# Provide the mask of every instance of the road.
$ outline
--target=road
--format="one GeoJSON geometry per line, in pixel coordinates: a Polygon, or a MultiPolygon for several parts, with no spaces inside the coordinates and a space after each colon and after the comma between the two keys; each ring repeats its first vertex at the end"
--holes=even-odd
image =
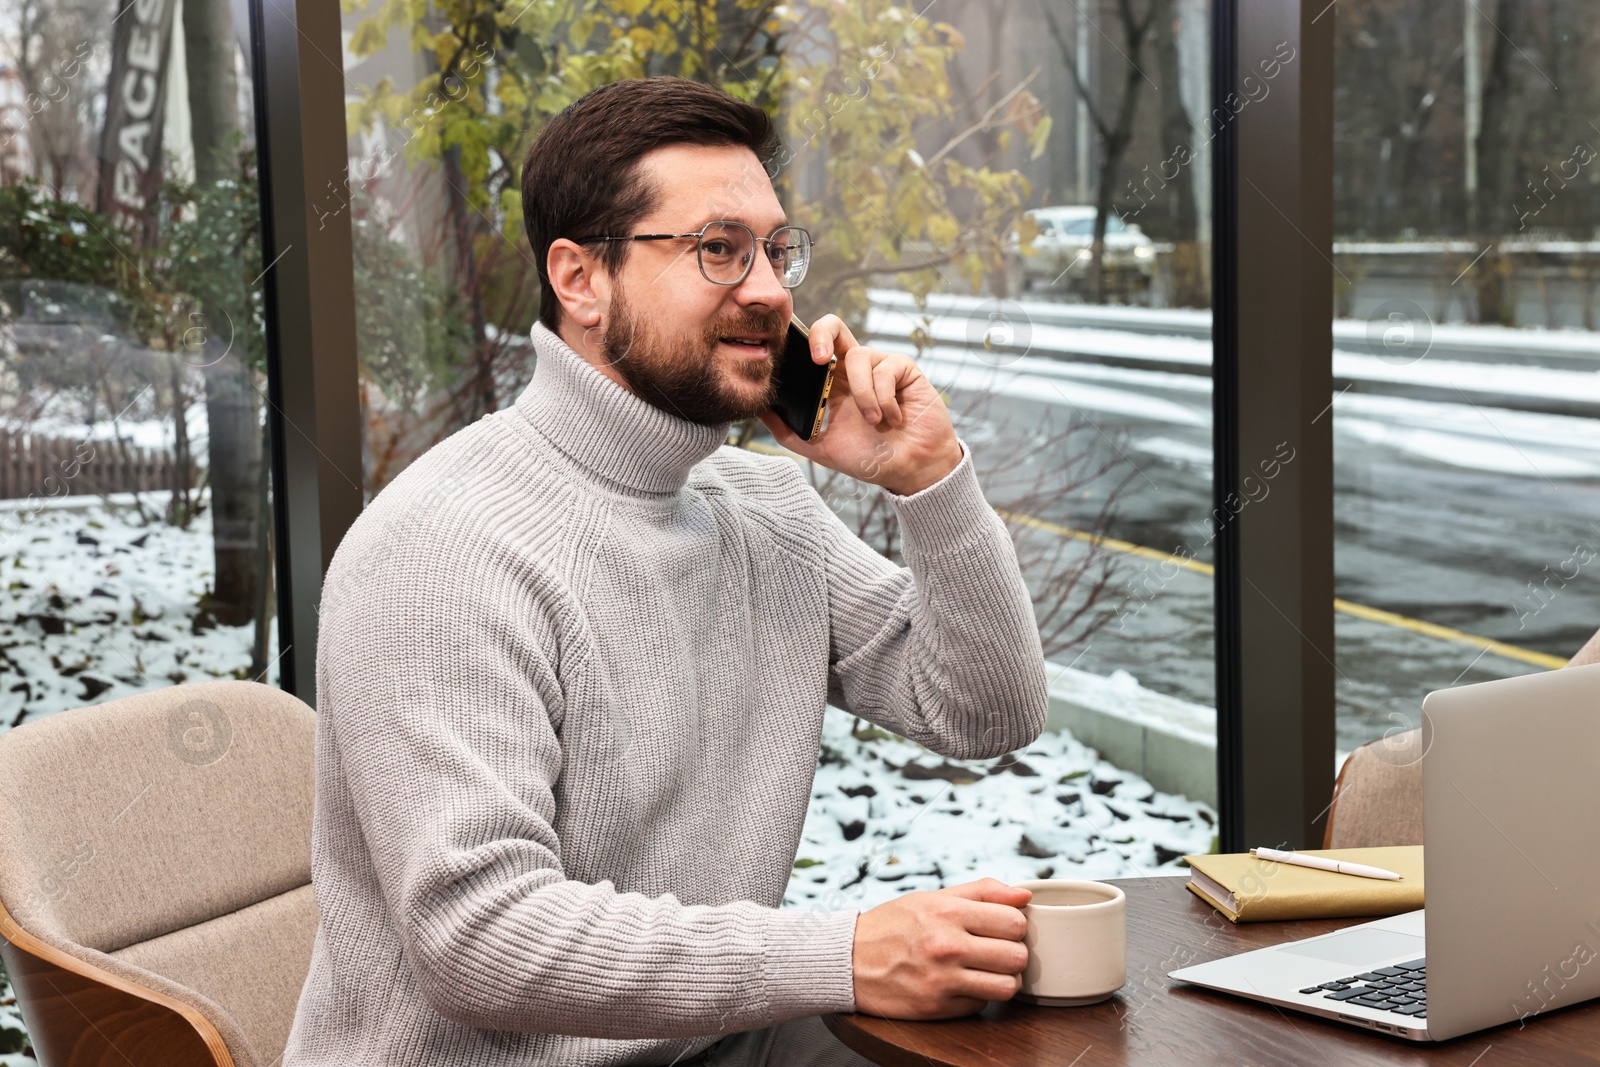
{"type": "MultiPolygon", "coordinates": [[[[1600,624],[1600,421],[1570,412],[1600,390],[1600,337],[1589,352],[1571,335],[1537,338],[1510,363],[1495,354],[1507,330],[1480,337],[1458,330],[1459,335],[1414,358],[1386,358],[1347,348],[1347,357],[1379,363],[1365,385],[1330,398],[1335,437],[1335,595],[1350,604],[1335,615],[1339,747],[1344,750],[1417,720],[1421,699],[1431,689],[1539,670],[1575,652],[1600,624]],[[1405,371],[1393,389],[1384,385],[1388,367],[1405,371]]],[[[1033,323],[1029,354],[982,348],[986,309],[968,306],[940,317],[931,332],[941,341],[921,354],[922,367],[948,394],[994,503],[1073,530],[1090,528],[1113,483],[1124,482],[1105,535],[1137,545],[1210,563],[1211,394],[1207,367],[1175,367],[1204,337],[1112,322],[1094,324],[1100,358],[1039,342],[1048,331],[1033,323]],[[1058,491],[1063,473],[1103,461],[1112,466],[1106,475],[1068,495],[1058,491]],[[1104,351],[1120,347],[1122,358],[1107,361],[1104,351]]],[[[1093,639],[1054,657],[1103,674],[1123,668],[1150,688],[1213,706],[1212,580],[1202,567],[1184,568],[1116,551],[1124,607],[1093,639]]],[[[1033,542],[1061,536],[1032,528],[1018,542],[1034,583],[1059,570],[1033,542]]],[[[875,313],[873,344],[910,351],[901,318],[875,313]]],[[[1269,480],[1251,507],[1274,507],[1269,480]]]]}

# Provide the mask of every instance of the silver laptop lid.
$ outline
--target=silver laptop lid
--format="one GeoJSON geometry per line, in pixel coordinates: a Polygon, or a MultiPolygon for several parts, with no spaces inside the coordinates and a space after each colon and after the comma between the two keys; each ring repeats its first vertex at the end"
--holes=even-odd
{"type": "Polygon", "coordinates": [[[1500,1023],[1533,1019],[1544,1012],[1600,995],[1600,663],[1431,692],[1423,703],[1423,771],[1429,1035],[1441,1040],[1500,1023]]]}

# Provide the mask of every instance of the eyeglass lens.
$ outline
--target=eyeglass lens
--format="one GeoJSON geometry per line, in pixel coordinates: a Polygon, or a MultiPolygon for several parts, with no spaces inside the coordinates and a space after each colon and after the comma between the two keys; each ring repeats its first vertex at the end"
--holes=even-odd
{"type": "MultiPolygon", "coordinates": [[[[707,279],[718,284],[735,285],[742,281],[749,271],[756,242],[753,232],[740,222],[718,222],[706,227],[699,241],[699,257],[701,269],[707,279]]],[[[792,288],[802,281],[809,265],[810,241],[806,231],[797,227],[783,227],[773,233],[764,243],[767,255],[784,288],[792,288]]]]}

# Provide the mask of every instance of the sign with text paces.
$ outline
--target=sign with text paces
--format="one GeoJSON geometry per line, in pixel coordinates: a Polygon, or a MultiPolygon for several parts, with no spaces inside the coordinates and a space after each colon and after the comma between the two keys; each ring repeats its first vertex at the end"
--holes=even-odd
{"type": "Polygon", "coordinates": [[[121,0],[114,25],[110,74],[107,83],[106,120],[101,141],[98,210],[110,215],[118,225],[147,242],[154,238],[156,197],[162,178],[162,132],[175,0],[121,0]]]}

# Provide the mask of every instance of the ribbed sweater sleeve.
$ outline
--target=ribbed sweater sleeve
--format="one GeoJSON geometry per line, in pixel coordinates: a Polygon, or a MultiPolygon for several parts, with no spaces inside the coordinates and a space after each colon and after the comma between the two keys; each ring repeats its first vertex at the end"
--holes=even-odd
{"type": "Polygon", "coordinates": [[[775,910],[749,901],[689,907],[670,894],[654,897],[569,879],[563,870],[554,791],[563,764],[559,730],[563,696],[552,611],[564,595],[557,581],[534,574],[488,539],[412,530],[367,532],[362,543],[344,546],[330,573],[321,608],[319,744],[348,783],[361,838],[372,856],[386,908],[422,994],[441,1017],[470,1027],[613,1038],[665,1038],[749,1029],[817,1013],[855,1010],[851,960],[856,911],[775,910]]]}
{"type": "Polygon", "coordinates": [[[850,711],[942,754],[964,759],[993,757],[1031,744],[1044,729],[1049,700],[1042,651],[1031,603],[1008,531],[982,494],[965,442],[962,461],[944,479],[909,497],[886,493],[898,514],[906,567],[897,567],[857,538],[819,497],[815,505],[826,536],[831,630],[830,693],[850,711]]]}

